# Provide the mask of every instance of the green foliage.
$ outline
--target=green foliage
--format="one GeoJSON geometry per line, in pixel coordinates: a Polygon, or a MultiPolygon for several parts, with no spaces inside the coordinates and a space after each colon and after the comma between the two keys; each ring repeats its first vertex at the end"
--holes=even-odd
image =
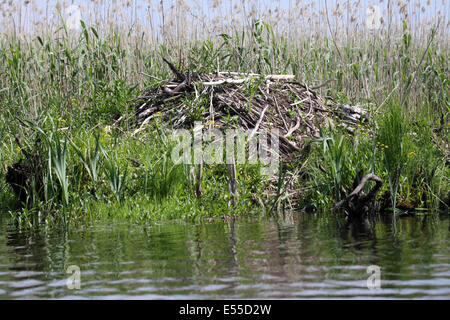
{"type": "Polygon", "coordinates": [[[127,175],[128,168],[126,167],[122,172],[121,168],[116,165],[115,161],[106,161],[106,175],[110,186],[118,202],[120,202],[127,175]]]}
{"type": "Polygon", "coordinates": [[[329,171],[331,176],[331,187],[335,202],[338,201],[343,197],[341,190],[343,189],[343,178],[347,172],[347,162],[348,154],[347,156],[348,149],[346,145],[344,134],[336,134],[331,130],[325,132],[324,128],[319,126],[320,130],[321,138],[314,140],[314,141],[323,143],[322,144],[323,157],[330,169],[329,171]]]}
{"type": "Polygon", "coordinates": [[[411,144],[408,134],[410,131],[410,127],[408,119],[405,116],[400,104],[392,100],[388,105],[386,112],[380,120],[378,134],[376,140],[383,145],[382,150],[384,165],[388,177],[391,197],[392,207],[395,208],[401,173],[406,164],[411,144]]]}
{"type": "Polygon", "coordinates": [[[69,203],[69,194],[68,190],[69,180],[68,182],[66,167],[67,163],[67,141],[65,138],[63,147],[61,146],[61,142],[59,137],[57,134],[53,137],[52,135],[49,139],[49,151],[50,155],[49,159],[50,163],[50,167],[54,170],[59,181],[60,185],[62,189],[62,200],[65,207],[67,207],[69,203]]]}

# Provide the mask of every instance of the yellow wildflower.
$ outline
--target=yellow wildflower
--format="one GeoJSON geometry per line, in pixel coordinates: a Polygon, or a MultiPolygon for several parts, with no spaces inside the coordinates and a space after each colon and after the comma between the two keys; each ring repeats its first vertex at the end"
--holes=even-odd
{"type": "Polygon", "coordinates": [[[105,132],[105,136],[107,134],[110,134],[112,130],[111,127],[112,126],[107,126],[103,128],[103,131],[105,132]]]}

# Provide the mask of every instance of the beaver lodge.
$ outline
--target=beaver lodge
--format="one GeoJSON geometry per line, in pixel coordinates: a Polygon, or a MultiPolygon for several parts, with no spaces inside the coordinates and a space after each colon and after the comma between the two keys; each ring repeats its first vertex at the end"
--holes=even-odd
{"type": "MultiPolygon", "coordinates": [[[[161,82],[158,87],[150,89],[137,99],[135,110],[137,125],[134,134],[144,130],[149,122],[158,116],[168,129],[193,129],[195,121],[200,120],[208,126],[220,129],[241,128],[251,132],[251,135],[277,128],[279,133],[279,154],[284,168],[288,163],[299,164],[310,150],[309,140],[320,137],[320,127],[335,126],[345,126],[351,133],[358,122],[365,120],[365,109],[337,104],[330,98],[320,96],[316,90],[337,79],[331,79],[318,86],[310,87],[297,81],[293,75],[262,75],[253,73],[221,72],[210,74],[200,74],[182,73],[171,63],[163,58],[175,75],[175,79],[167,80],[159,79],[150,75],[145,75],[161,82]]],[[[280,197],[281,192],[287,194],[294,201],[300,190],[295,190],[295,183],[301,168],[283,177],[283,184],[280,191],[279,176],[275,175],[270,178],[271,184],[267,191],[267,196],[280,197]]],[[[234,165],[229,165],[229,190],[232,195],[236,193],[235,170],[234,165]]],[[[201,179],[201,164],[196,172],[197,180],[201,179]]],[[[200,183],[197,182],[196,194],[201,195],[200,183]]],[[[360,197],[366,196],[359,192],[360,197]]],[[[355,193],[351,198],[355,200],[355,193]]],[[[346,207],[350,206],[347,200],[346,207]]],[[[359,203],[356,207],[361,208],[359,203]]]]}

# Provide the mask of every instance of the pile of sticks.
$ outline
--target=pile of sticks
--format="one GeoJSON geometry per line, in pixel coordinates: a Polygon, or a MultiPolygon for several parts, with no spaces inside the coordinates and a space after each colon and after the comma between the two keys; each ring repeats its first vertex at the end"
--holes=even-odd
{"type": "Polygon", "coordinates": [[[199,119],[203,122],[211,124],[216,128],[224,128],[240,127],[246,130],[269,130],[275,128],[279,130],[281,154],[287,159],[294,153],[303,149],[306,137],[319,137],[319,131],[318,124],[328,126],[328,121],[332,119],[335,113],[322,97],[314,91],[324,86],[334,79],[327,81],[323,84],[315,87],[309,87],[296,81],[294,75],[271,75],[263,76],[255,73],[217,72],[213,74],[200,74],[194,75],[181,73],[174,65],[164,59],[175,75],[175,79],[167,81],[148,75],[161,83],[157,88],[153,88],[137,99],[136,112],[138,127],[134,133],[144,130],[149,122],[158,117],[169,127],[174,129],[183,128],[192,128],[199,119]]]}
{"type": "MultiPolygon", "coordinates": [[[[279,137],[279,154],[283,163],[305,159],[311,148],[307,138],[320,138],[320,127],[334,126],[336,122],[353,132],[358,123],[364,120],[367,112],[358,106],[338,105],[331,99],[325,99],[316,92],[337,79],[330,79],[317,86],[310,87],[297,81],[294,75],[263,75],[252,73],[224,72],[217,71],[211,74],[200,74],[182,73],[170,62],[163,58],[176,77],[171,80],[165,80],[143,73],[142,74],[159,82],[158,86],[152,88],[136,99],[135,111],[137,127],[132,134],[145,130],[150,122],[157,120],[159,124],[168,129],[193,129],[196,121],[201,121],[204,127],[223,129],[241,128],[250,131],[252,136],[263,131],[273,133],[273,129],[277,129],[279,137]]],[[[283,186],[277,186],[277,175],[270,178],[271,184],[267,190],[267,194],[277,199],[286,192],[294,200],[299,192],[295,188],[295,182],[299,176],[300,167],[294,172],[286,172],[283,186]]],[[[232,204],[236,193],[236,169],[234,164],[229,164],[229,190],[232,204]]],[[[201,197],[202,163],[197,168],[191,167],[196,185],[196,195],[201,197]]]]}

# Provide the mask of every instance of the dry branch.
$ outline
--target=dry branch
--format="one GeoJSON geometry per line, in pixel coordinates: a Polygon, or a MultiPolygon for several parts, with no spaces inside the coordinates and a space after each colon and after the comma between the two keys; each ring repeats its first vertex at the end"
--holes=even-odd
{"type": "Polygon", "coordinates": [[[333,208],[331,210],[333,211],[339,208],[344,208],[347,213],[350,217],[362,216],[362,215],[371,213],[373,210],[373,204],[377,193],[383,184],[382,179],[372,173],[366,175],[362,178],[360,182],[357,186],[350,194],[347,198],[334,204],[333,208]],[[374,181],[375,185],[370,191],[367,195],[362,191],[368,181],[374,181]]]}

